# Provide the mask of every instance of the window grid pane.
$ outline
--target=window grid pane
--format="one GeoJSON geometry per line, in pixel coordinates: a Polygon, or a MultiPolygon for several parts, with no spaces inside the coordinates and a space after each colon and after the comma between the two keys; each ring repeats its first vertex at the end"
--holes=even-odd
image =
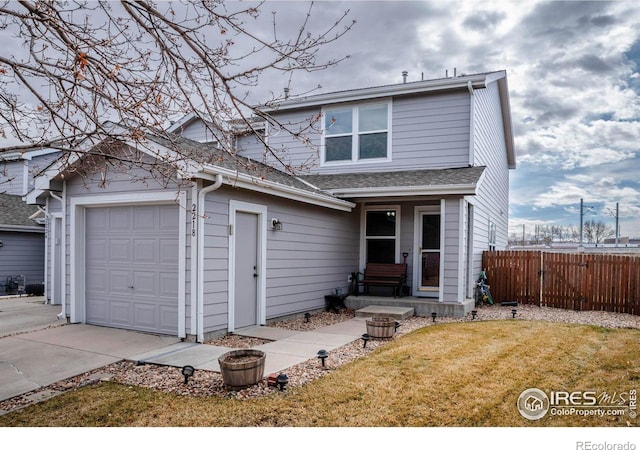
{"type": "Polygon", "coordinates": [[[387,156],[387,132],[382,133],[364,134],[359,136],[359,159],[386,158],[387,156]]]}
{"type": "Polygon", "coordinates": [[[352,160],[352,136],[343,136],[341,137],[325,138],[325,161],[337,161],[352,160]]]}

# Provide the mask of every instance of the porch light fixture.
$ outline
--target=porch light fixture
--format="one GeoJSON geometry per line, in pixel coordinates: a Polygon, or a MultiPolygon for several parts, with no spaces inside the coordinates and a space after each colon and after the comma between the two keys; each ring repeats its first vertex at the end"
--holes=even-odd
{"type": "Polygon", "coordinates": [[[184,377],[184,383],[187,384],[189,378],[194,375],[195,370],[193,366],[189,365],[186,365],[182,367],[182,371],[181,372],[184,377]]]}
{"type": "Polygon", "coordinates": [[[367,343],[370,339],[370,335],[368,333],[364,333],[362,336],[363,344],[363,348],[366,348],[367,343]]]}
{"type": "Polygon", "coordinates": [[[512,312],[512,318],[515,318],[517,314],[517,309],[513,308],[511,312],[512,312]]]}
{"type": "Polygon", "coordinates": [[[475,320],[477,315],[477,310],[472,310],[471,312],[472,316],[472,320],[475,320]]]}
{"type": "Polygon", "coordinates": [[[272,230],[277,231],[279,231],[283,229],[283,225],[281,221],[280,220],[276,218],[272,218],[271,220],[272,230]]]}
{"type": "Polygon", "coordinates": [[[310,321],[311,315],[309,312],[306,312],[304,315],[305,322],[308,323],[310,321]]]}
{"type": "Polygon", "coordinates": [[[285,386],[288,384],[289,380],[288,376],[284,373],[280,373],[277,377],[276,381],[280,391],[284,390],[285,386]]]}
{"type": "Polygon", "coordinates": [[[436,312],[432,312],[431,314],[432,318],[432,321],[435,322],[436,320],[437,314],[436,312]]]}
{"type": "Polygon", "coordinates": [[[328,352],[325,350],[323,349],[318,351],[317,356],[321,361],[322,363],[322,367],[325,367],[325,361],[328,356],[328,352]]]}

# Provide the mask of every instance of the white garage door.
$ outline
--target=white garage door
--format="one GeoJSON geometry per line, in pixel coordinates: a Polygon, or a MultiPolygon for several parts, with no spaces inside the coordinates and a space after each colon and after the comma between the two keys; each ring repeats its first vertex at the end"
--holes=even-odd
{"type": "Polygon", "coordinates": [[[178,334],[178,231],[179,223],[178,205],[146,205],[136,206],[86,208],[86,253],[86,321],[91,324],[174,335],[178,334]]]}

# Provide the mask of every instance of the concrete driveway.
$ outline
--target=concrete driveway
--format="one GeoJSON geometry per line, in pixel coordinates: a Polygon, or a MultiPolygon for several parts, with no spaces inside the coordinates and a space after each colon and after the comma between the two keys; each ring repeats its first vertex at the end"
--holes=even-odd
{"type": "Polygon", "coordinates": [[[67,321],[57,320],[56,316],[61,308],[43,304],[43,299],[38,300],[34,297],[24,297],[20,299],[0,299],[0,401],[40,388],[69,377],[81,374],[136,355],[164,348],[180,341],[177,337],[154,335],[131,331],[80,324],[63,325],[67,321]]]}

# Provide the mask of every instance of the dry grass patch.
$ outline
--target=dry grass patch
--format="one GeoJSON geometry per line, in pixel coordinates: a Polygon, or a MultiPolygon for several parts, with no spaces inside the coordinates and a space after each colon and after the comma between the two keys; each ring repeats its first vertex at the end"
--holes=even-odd
{"type": "Polygon", "coordinates": [[[598,392],[617,393],[640,388],[640,329],[608,329],[592,326],[513,320],[440,324],[429,326],[393,340],[362,358],[334,370],[314,382],[265,397],[241,401],[233,398],[199,398],[185,397],[114,383],[102,383],[63,395],[0,418],[0,426],[319,426],[385,427],[390,426],[619,426],[638,425],[637,419],[627,417],[603,417],[547,416],[535,423],[520,416],[516,408],[517,398],[524,389],[535,387],[545,390],[594,390],[598,392]]]}

